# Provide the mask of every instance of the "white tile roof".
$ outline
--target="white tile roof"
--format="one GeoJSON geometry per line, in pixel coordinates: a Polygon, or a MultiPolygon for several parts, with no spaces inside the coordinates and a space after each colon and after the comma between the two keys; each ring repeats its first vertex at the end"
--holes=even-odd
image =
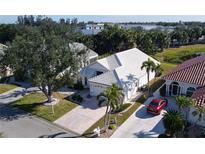
{"type": "Polygon", "coordinates": [[[133,48],[125,51],[120,52],[103,59],[96,61],[96,63],[99,63],[111,71],[109,71],[105,73],[95,77],[94,77],[88,80],[91,82],[102,83],[102,84],[111,85],[112,83],[116,83],[120,85],[122,87],[128,86],[132,84],[137,82],[138,79],[142,76],[146,74],[146,72],[145,70],[141,70],[141,66],[144,61],[148,60],[148,58],[155,62],[156,64],[159,63],[158,61],[149,56],[138,49],[137,48],[133,48]]]}
{"type": "Polygon", "coordinates": [[[99,63],[109,70],[114,70],[116,68],[121,66],[121,64],[118,59],[116,55],[116,54],[109,56],[105,58],[98,60],[96,61],[99,63]]]}
{"type": "Polygon", "coordinates": [[[112,83],[114,83],[120,86],[120,84],[116,73],[115,70],[111,70],[113,71],[109,71],[102,74],[94,77],[89,80],[91,82],[92,82],[108,85],[112,85],[112,83]]]}

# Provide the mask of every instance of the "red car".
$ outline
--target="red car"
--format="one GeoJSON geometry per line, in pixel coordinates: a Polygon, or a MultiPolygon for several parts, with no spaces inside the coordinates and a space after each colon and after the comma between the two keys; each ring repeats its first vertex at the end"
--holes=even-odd
{"type": "Polygon", "coordinates": [[[160,111],[165,108],[168,104],[168,100],[166,99],[153,99],[147,107],[147,112],[158,115],[162,112],[160,111]]]}

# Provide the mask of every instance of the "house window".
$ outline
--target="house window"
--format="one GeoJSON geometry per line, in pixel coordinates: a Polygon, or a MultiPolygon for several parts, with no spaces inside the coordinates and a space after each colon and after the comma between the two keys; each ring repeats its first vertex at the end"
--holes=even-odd
{"type": "Polygon", "coordinates": [[[193,93],[195,90],[196,89],[192,87],[188,87],[190,88],[187,88],[186,95],[187,97],[191,97],[193,93]]]}
{"type": "Polygon", "coordinates": [[[96,75],[100,75],[104,73],[100,71],[98,71],[97,70],[96,75]]]}
{"type": "Polygon", "coordinates": [[[87,85],[87,77],[85,77],[85,85],[87,85]]]}

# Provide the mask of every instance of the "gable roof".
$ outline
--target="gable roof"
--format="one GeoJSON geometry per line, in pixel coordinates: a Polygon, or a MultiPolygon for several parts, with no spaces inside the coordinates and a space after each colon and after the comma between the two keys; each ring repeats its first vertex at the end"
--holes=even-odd
{"type": "Polygon", "coordinates": [[[117,55],[116,57],[116,54],[114,54],[112,55],[107,57],[99,60],[97,60],[97,63],[101,64],[103,66],[109,70],[113,70],[118,67],[121,66],[120,60],[119,62],[117,55]]]}
{"type": "Polygon", "coordinates": [[[89,80],[91,82],[100,83],[98,84],[112,85],[112,83],[114,83],[120,86],[120,84],[116,73],[115,70],[111,70],[113,71],[109,71],[102,74],[94,77],[89,80]]]}
{"type": "Polygon", "coordinates": [[[198,89],[192,94],[191,98],[196,102],[196,105],[201,106],[205,103],[205,87],[203,87],[198,89]]]}
{"type": "Polygon", "coordinates": [[[90,58],[99,56],[98,55],[98,54],[84,45],[84,44],[76,42],[71,43],[69,45],[71,50],[81,51],[86,50],[88,51],[88,57],[90,58]]]}
{"type": "Polygon", "coordinates": [[[136,48],[126,50],[112,55],[110,56],[96,61],[96,63],[99,63],[104,66],[108,69],[108,72],[92,78],[88,80],[91,82],[99,83],[103,84],[110,85],[113,83],[119,84],[118,85],[123,88],[132,86],[132,84],[135,84],[138,79],[145,74],[146,74],[146,70],[141,70],[141,66],[144,61],[148,60],[148,58],[152,60],[155,64],[159,64],[159,62],[136,48]]]}
{"type": "Polygon", "coordinates": [[[171,80],[184,82],[192,84],[196,84],[198,85],[205,86],[205,55],[204,55],[197,57],[186,61],[179,65],[168,73],[168,74],[163,77],[163,79],[166,79],[171,80]]]}

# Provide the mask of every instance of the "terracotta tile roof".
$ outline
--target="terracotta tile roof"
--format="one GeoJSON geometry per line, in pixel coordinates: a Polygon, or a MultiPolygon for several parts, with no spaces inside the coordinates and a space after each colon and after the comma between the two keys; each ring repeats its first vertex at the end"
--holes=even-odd
{"type": "Polygon", "coordinates": [[[193,93],[194,94],[190,97],[196,102],[196,105],[201,106],[205,103],[205,87],[203,87],[198,89],[193,93]]]}
{"type": "Polygon", "coordinates": [[[192,84],[196,84],[198,85],[205,86],[205,55],[204,55],[197,57],[186,61],[179,65],[168,73],[168,74],[163,77],[163,79],[166,79],[171,80],[184,82],[192,84]]]}

